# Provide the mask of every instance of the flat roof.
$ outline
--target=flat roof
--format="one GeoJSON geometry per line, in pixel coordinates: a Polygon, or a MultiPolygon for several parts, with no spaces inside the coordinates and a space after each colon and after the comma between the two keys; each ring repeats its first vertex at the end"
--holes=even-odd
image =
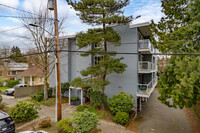
{"type": "Polygon", "coordinates": [[[139,27],[149,26],[151,24],[149,22],[145,22],[143,23],[131,24],[130,23],[130,28],[134,28],[139,27]]]}

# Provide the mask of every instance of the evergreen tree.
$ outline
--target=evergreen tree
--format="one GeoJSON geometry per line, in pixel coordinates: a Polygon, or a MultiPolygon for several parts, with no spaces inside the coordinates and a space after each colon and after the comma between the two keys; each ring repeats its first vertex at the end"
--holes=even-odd
{"type": "Polygon", "coordinates": [[[89,29],[86,33],[80,32],[76,37],[78,38],[77,42],[77,46],[80,48],[88,47],[88,46],[93,48],[88,53],[80,54],[83,56],[87,56],[92,55],[94,60],[96,58],[94,65],[89,67],[85,70],[82,70],[81,73],[84,77],[88,77],[82,79],[80,78],[74,79],[78,82],[73,82],[76,87],[80,85],[88,88],[89,85],[92,89],[101,90],[102,94],[104,94],[105,86],[110,83],[106,77],[109,73],[110,74],[114,72],[121,74],[125,71],[126,65],[120,62],[124,58],[115,58],[116,53],[112,50],[113,54],[105,54],[112,51],[107,50],[108,45],[121,46],[120,38],[119,34],[110,27],[106,25],[113,24],[123,24],[131,21],[126,17],[123,14],[122,8],[129,4],[129,0],[81,0],[78,2],[70,0],[67,0],[68,4],[72,6],[76,11],[79,11],[78,15],[83,22],[94,26],[98,26],[101,28],[89,29]],[[93,78],[88,78],[89,75],[93,78]]]}
{"type": "MultiPolygon", "coordinates": [[[[162,11],[167,17],[162,18],[158,24],[155,24],[152,20],[152,25],[151,27],[154,38],[152,40],[157,48],[162,52],[167,53],[200,53],[200,37],[199,39],[200,31],[200,0],[162,0],[162,11]],[[158,38],[157,42],[155,37],[158,38]]],[[[163,103],[170,107],[178,107],[182,109],[184,107],[190,107],[196,104],[200,101],[200,56],[182,55],[177,56],[171,56],[170,65],[165,68],[163,73],[159,78],[159,91],[160,95],[158,99],[163,103]]]]}
{"type": "Polygon", "coordinates": [[[11,49],[11,51],[10,58],[16,62],[21,63],[27,63],[27,58],[26,57],[22,55],[20,48],[17,46],[13,46],[11,49]]]}

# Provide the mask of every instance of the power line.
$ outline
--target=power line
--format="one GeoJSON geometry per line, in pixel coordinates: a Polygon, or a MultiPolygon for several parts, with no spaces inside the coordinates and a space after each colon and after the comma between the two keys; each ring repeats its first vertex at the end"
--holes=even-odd
{"type": "MultiPolygon", "coordinates": [[[[60,50],[58,51],[54,50],[52,51],[40,52],[36,53],[26,54],[19,56],[14,56],[16,57],[29,56],[36,55],[40,55],[46,53],[53,53],[57,52],[61,53],[62,52],[77,53],[91,53],[95,54],[93,53],[104,54],[113,54],[128,55],[140,55],[141,53],[136,53],[120,52],[100,52],[84,51],[79,51],[73,50],[75,51],[67,50],[60,50]]],[[[182,55],[187,56],[185,55],[194,56],[200,56],[200,54],[192,53],[142,53],[144,55],[175,55],[179,56],[177,55],[182,55]]],[[[8,59],[13,57],[8,56],[10,57],[6,57],[0,58],[1,59],[8,59]]]]}
{"type": "Polygon", "coordinates": [[[1,44],[0,43],[0,47],[2,45],[8,44],[17,40],[21,39],[23,38],[18,38],[16,39],[15,39],[11,41],[1,44]]]}
{"type": "Polygon", "coordinates": [[[10,6],[6,5],[0,3],[0,5],[5,7],[9,8],[23,12],[29,13],[35,15],[39,16],[39,15],[31,12],[20,9],[10,6]]]}
{"type": "Polygon", "coordinates": [[[19,29],[23,27],[23,26],[19,27],[18,27],[6,30],[2,31],[0,31],[0,33],[2,33],[13,30],[19,29]]]}
{"type": "MultiPolygon", "coordinates": [[[[0,17],[9,18],[22,18],[33,19],[37,19],[37,17],[29,17],[15,16],[10,16],[0,15],[0,17]]],[[[53,20],[53,18],[40,18],[39,16],[39,19],[49,19],[53,20]]]]}

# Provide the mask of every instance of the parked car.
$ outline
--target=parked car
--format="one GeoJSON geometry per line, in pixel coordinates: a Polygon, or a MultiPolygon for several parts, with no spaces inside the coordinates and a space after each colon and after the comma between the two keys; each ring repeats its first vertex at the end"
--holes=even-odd
{"type": "Polygon", "coordinates": [[[11,117],[6,113],[2,111],[0,111],[0,133],[15,133],[15,123],[11,117]]]}
{"type": "Polygon", "coordinates": [[[15,88],[25,87],[29,86],[26,84],[19,84],[15,85],[13,88],[7,89],[6,89],[4,93],[7,95],[14,95],[15,88]]]}
{"type": "Polygon", "coordinates": [[[39,131],[23,131],[18,133],[48,133],[48,132],[41,130],[39,131]]]}

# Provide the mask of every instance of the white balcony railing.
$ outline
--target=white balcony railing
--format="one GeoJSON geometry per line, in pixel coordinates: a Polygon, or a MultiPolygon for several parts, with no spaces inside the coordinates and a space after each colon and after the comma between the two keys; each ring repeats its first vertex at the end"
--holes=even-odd
{"type": "Polygon", "coordinates": [[[139,60],[138,65],[139,72],[151,72],[156,70],[156,65],[154,63],[147,61],[140,61],[139,60]]]}
{"type": "Polygon", "coordinates": [[[157,79],[156,78],[154,79],[147,84],[138,84],[138,91],[139,93],[145,91],[147,95],[148,94],[149,94],[152,88],[155,87],[156,83],[157,85],[157,79]]]}
{"type": "Polygon", "coordinates": [[[151,43],[149,39],[144,39],[146,40],[139,40],[139,47],[138,45],[139,51],[148,51],[153,53],[154,51],[154,47],[151,43]]]}

